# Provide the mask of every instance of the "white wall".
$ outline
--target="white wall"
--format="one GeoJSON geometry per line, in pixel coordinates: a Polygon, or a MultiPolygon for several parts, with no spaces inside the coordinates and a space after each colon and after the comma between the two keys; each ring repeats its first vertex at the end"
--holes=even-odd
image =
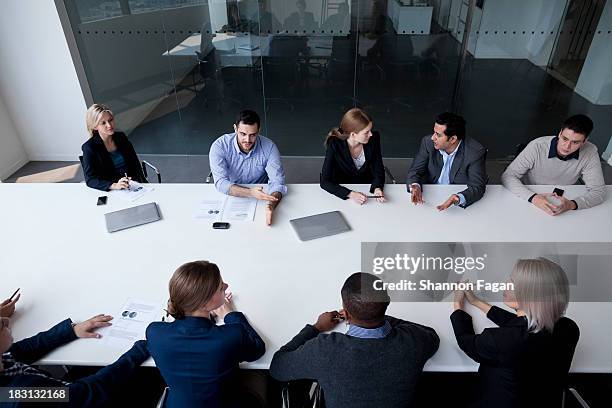
{"type": "Polygon", "coordinates": [[[612,45],[608,31],[612,29],[612,1],[608,1],[604,9],[580,76],[575,91],[582,96],[595,104],[612,104],[612,45]],[[601,34],[597,33],[601,30],[601,34]]]}
{"type": "Polygon", "coordinates": [[[0,181],[7,178],[22,166],[27,163],[28,159],[25,150],[16,130],[12,120],[7,110],[1,95],[0,96],[0,177],[0,181]]]}
{"type": "Polygon", "coordinates": [[[560,22],[565,8],[566,0],[485,0],[475,56],[479,58],[491,58],[528,59],[536,65],[546,65],[550,56],[560,22]]]}
{"type": "Polygon", "coordinates": [[[15,128],[30,160],[76,160],[81,151],[80,146],[86,138],[84,123],[85,103],[55,5],[52,0],[2,0],[0,15],[0,60],[2,64],[0,71],[0,92],[6,105],[6,111],[10,112],[15,128]]]}

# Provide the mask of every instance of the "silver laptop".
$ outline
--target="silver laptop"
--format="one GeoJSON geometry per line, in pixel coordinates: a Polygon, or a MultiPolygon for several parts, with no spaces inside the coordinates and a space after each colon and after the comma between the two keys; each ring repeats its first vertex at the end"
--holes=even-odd
{"type": "Polygon", "coordinates": [[[109,233],[157,221],[161,219],[161,216],[157,204],[153,202],[105,214],[106,226],[109,233]]]}
{"type": "Polygon", "coordinates": [[[352,230],[342,215],[339,210],[326,213],[290,220],[291,224],[301,241],[306,241],[323,237],[334,235],[352,230]]]}

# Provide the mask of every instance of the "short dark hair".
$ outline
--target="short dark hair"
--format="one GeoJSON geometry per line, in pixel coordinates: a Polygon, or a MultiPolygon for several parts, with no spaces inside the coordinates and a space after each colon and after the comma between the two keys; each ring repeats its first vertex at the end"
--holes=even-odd
{"type": "Polygon", "coordinates": [[[252,125],[257,124],[258,128],[260,128],[260,118],[258,114],[254,111],[252,110],[243,110],[237,115],[235,123],[237,127],[240,123],[242,123],[248,125],[252,125]]]}
{"type": "Polygon", "coordinates": [[[384,320],[385,313],[390,301],[389,295],[386,290],[378,290],[374,289],[374,282],[381,279],[373,274],[357,272],[347,278],[341,290],[341,295],[344,307],[350,314],[360,321],[368,323],[376,323],[384,320]]]}
{"type": "Polygon", "coordinates": [[[569,129],[577,133],[585,135],[585,138],[587,138],[593,129],[594,126],[592,120],[587,116],[582,114],[578,114],[570,117],[564,121],[563,125],[563,129],[569,129]]]}
{"type": "Polygon", "coordinates": [[[457,140],[461,140],[465,138],[466,130],[466,123],[465,119],[461,116],[450,112],[445,112],[438,115],[435,119],[435,123],[446,126],[444,133],[448,138],[452,137],[453,135],[457,136],[457,140]]]}

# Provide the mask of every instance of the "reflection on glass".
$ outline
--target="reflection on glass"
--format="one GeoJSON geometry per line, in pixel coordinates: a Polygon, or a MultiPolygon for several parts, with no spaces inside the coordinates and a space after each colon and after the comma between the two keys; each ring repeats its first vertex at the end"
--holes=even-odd
{"type": "MultiPolygon", "coordinates": [[[[468,119],[474,137],[486,144],[491,124],[474,118],[494,118],[498,132],[531,127],[543,117],[538,110],[543,103],[551,110],[543,116],[554,126],[557,116],[565,116],[568,109],[588,109],[590,105],[562,87],[542,70],[531,68],[547,64],[546,52],[555,56],[550,62],[556,73],[568,77],[565,45],[565,37],[558,37],[555,54],[551,47],[557,36],[554,28],[541,29],[546,35],[521,29],[522,19],[500,24],[507,15],[501,1],[491,0],[474,9],[465,61],[460,56],[469,7],[462,1],[411,0],[65,0],[93,101],[110,105],[139,153],[206,155],[213,140],[230,130],[236,112],[248,108],[262,113],[262,132],[274,140],[284,156],[323,155],[323,138],[339,116],[356,105],[370,112],[383,136],[382,147],[386,156],[413,157],[421,137],[430,131],[432,118],[438,113],[456,108],[468,119]],[[511,100],[500,112],[520,110],[520,120],[509,120],[493,108],[511,100]],[[529,55],[517,54],[518,49],[538,49],[538,61],[531,61],[529,55]],[[504,89],[500,95],[490,96],[490,89],[504,89]],[[506,87],[508,77],[512,78],[514,87],[506,87]],[[480,30],[481,20],[490,26],[480,30]],[[495,98],[496,104],[482,102],[495,98]],[[466,68],[458,75],[462,62],[466,68]]],[[[517,136],[498,134],[489,146],[490,158],[512,155],[517,136]]],[[[528,2],[517,8],[531,19],[528,24],[539,25],[535,3],[528,2]]],[[[546,25],[561,26],[563,13],[559,11],[546,25]]],[[[536,131],[518,129],[520,133],[536,136],[536,131]]]]}

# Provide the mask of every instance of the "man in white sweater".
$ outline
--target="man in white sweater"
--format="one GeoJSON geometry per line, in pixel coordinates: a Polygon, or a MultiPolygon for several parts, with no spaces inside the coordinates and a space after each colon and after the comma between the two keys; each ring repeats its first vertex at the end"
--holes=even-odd
{"type": "Polygon", "coordinates": [[[574,115],[566,120],[558,136],[546,136],[538,138],[530,142],[508,167],[502,175],[502,182],[505,187],[521,198],[530,202],[550,215],[558,215],[568,210],[585,209],[601,204],[605,200],[606,188],[597,147],[591,143],[587,139],[593,128],[593,122],[586,115],[574,115]],[[552,193],[536,194],[522,183],[523,177],[527,184],[538,185],[551,185],[555,186],[575,184],[580,177],[586,186],[586,194],[571,200],[552,193]]]}

